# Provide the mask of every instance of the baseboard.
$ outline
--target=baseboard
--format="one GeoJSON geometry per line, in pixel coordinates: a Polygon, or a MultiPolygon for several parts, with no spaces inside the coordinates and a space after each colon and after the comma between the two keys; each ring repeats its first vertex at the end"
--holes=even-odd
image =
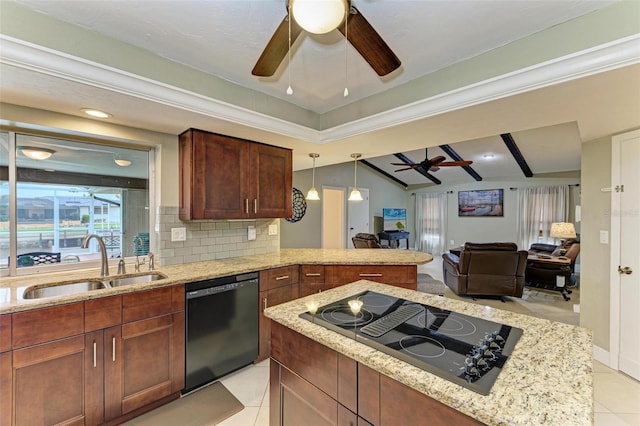
{"type": "MultiPolygon", "coordinates": [[[[611,364],[610,359],[610,355],[609,351],[594,345],[593,348],[593,359],[604,364],[608,367],[613,368],[614,368],[611,364]]],[[[615,369],[617,370],[617,365],[615,369]]]]}

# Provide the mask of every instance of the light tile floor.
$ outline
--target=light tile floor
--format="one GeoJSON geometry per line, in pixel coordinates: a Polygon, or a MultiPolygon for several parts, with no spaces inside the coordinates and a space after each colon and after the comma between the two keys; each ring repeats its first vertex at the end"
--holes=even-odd
{"type": "MultiPolygon", "coordinates": [[[[594,400],[595,426],[640,426],[640,382],[609,368],[601,363],[594,361],[594,400]]],[[[226,426],[268,426],[268,418],[269,400],[268,387],[269,365],[267,360],[256,365],[247,367],[220,379],[229,391],[245,405],[245,409],[219,424],[226,426]]],[[[579,324],[579,310],[575,305],[579,306],[579,290],[574,290],[570,302],[565,302],[558,293],[527,288],[523,299],[507,298],[505,304],[497,300],[481,299],[475,301],[464,298],[468,302],[484,304],[497,308],[576,325],[579,324]]],[[[430,274],[433,278],[442,281],[442,273],[441,258],[437,257],[429,264],[419,266],[418,272],[430,274]]],[[[445,297],[459,298],[447,289],[445,297]]]]}

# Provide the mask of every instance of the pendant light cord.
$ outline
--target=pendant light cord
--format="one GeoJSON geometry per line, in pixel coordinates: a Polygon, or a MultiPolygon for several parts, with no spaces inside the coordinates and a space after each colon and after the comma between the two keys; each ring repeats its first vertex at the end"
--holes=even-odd
{"type": "Polygon", "coordinates": [[[343,94],[344,97],[348,97],[349,93],[347,86],[348,86],[348,19],[350,11],[350,6],[348,6],[345,15],[345,88],[343,94]]]}
{"type": "Polygon", "coordinates": [[[291,86],[291,21],[292,19],[291,6],[289,1],[288,8],[288,50],[287,55],[288,53],[288,86],[286,91],[287,95],[293,95],[293,90],[291,86]]]}

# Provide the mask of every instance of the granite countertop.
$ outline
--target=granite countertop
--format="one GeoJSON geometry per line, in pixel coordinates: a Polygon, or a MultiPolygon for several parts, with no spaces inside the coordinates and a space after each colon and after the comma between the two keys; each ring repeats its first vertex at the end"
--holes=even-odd
{"type": "Polygon", "coordinates": [[[588,329],[460,301],[363,280],[317,294],[312,295],[266,309],[265,315],[275,321],[455,409],[489,425],[593,425],[593,413],[592,335],[588,329]],[[517,327],[524,331],[488,395],[484,396],[441,378],[363,344],[301,318],[297,315],[308,310],[307,303],[314,302],[321,306],[366,290],[370,290],[517,327]]]}
{"type": "MultiPolygon", "coordinates": [[[[10,313],[121,294],[178,284],[297,264],[392,265],[415,265],[427,263],[433,260],[432,256],[426,253],[406,250],[360,249],[283,249],[274,253],[230,258],[218,260],[157,267],[154,271],[164,274],[167,278],[151,282],[85,292],[72,295],[27,300],[22,297],[25,290],[32,286],[45,286],[55,283],[60,284],[79,280],[100,279],[99,268],[29,275],[1,279],[0,285],[0,314],[10,313]]],[[[116,267],[111,267],[109,273],[115,275],[116,267]]],[[[128,265],[129,270],[134,265],[128,265]]]]}

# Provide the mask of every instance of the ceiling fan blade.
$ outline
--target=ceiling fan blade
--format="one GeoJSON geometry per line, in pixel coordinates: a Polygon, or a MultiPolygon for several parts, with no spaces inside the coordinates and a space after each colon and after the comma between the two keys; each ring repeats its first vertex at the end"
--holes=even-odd
{"type": "Polygon", "coordinates": [[[416,168],[414,167],[410,167],[412,166],[396,170],[394,172],[404,171],[407,170],[412,170],[416,168]]]}
{"type": "Polygon", "coordinates": [[[470,161],[454,161],[450,162],[442,162],[437,165],[441,167],[444,166],[467,166],[472,164],[474,162],[470,161]]]}
{"type": "Polygon", "coordinates": [[[439,170],[441,168],[437,166],[433,166],[431,167],[430,167],[429,171],[435,172],[439,170]]]}
{"type": "MultiPolygon", "coordinates": [[[[401,62],[391,49],[355,6],[351,6],[347,24],[348,26],[348,40],[379,76],[385,76],[401,66],[401,62]]],[[[344,35],[345,28],[342,24],[338,29],[344,35]]]]}
{"type": "Polygon", "coordinates": [[[390,163],[391,165],[404,166],[412,167],[416,167],[420,166],[420,163],[390,163]]]}
{"type": "MultiPolygon", "coordinates": [[[[263,51],[252,71],[253,75],[261,77],[268,77],[273,75],[287,54],[289,49],[289,18],[286,16],[277,28],[263,51]]],[[[293,19],[291,22],[291,44],[293,44],[303,29],[293,19]]]]}

